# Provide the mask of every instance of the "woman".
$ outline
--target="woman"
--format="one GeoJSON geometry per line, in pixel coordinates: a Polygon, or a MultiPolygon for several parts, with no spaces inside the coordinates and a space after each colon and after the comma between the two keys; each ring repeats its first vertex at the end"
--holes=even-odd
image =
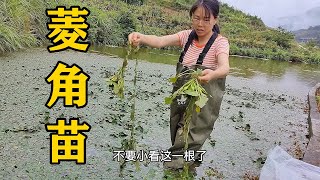
{"type": "MultiPolygon", "coordinates": [[[[198,0],[192,7],[189,12],[192,22],[192,30],[185,30],[175,34],[158,37],[154,35],[146,35],[136,32],[131,33],[128,38],[131,43],[136,46],[143,44],[151,47],[158,48],[169,46],[179,46],[184,48],[176,68],[177,74],[184,71],[189,68],[195,69],[199,68],[203,70],[201,75],[198,78],[209,95],[207,104],[202,108],[200,114],[193,111],[192,118],[190,122],[190,131],[188,135],[188,150],[196,152],[201,148],[205,141],[210,135],[213,129],[214,123],[218,117],[221,103],[225,88],[225,78],[229,72],[229,47],[228,40],[219,34],[219,28],[217,24],[216,25],[219,12],[219,2],[216,0],[198,0]]],[[[170,115],[170,123],[171,139],[172,145],[169,149],[173,157],[178,157],[180,154],[180,158],[173,158],[171,162],[165,162],[165,166],[171,168],[183,168],[184,159],[181,156],[185,153],[184,148],[183,130],[184,118],[184,114],[187,103],[182,104],[176,100],[171,104],[170,115]]],[[[173,92],[183,85],[187,80],[182,78],[177,81],[174,85],[173,92]]]]}

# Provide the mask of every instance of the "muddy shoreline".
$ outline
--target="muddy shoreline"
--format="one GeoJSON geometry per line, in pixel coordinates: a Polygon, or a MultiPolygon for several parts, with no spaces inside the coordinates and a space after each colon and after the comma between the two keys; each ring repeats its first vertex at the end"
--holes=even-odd
{"type": "MultiPolygon", "coordinates": [[[[134,165],[128,163],[124,170],[124,177],[119,177],[119,162],[113,161],[113,150],[121,148],[121,142],[129,136],[130,104],[127,99],[121,102],[115,97],[107,86],[105,78],[114,73],[122,63],[122,59],[110,57],[93,53],[82,53],[71,51],[50,54],[43,47],[0,57],[0,87],[1,91],[0,98],[0,162],[0,176],[4,179],[98,179],[162,179],[164,175],[161,162],[149,162],[140,164],[141,171],[137,173],[134,165]],[[87,163],[83,165],[77,165],[73,162],[63,162],[59,165],[50,165],[49,160],[49,133],[45,129],[44,125],[48,120],[51,124],[59,117],[69,118],[77,117],[91,125],[91,131],[84,133],[88,136],[87,143],[87,163]],[[88,103],[86,107],[81,109],[64,107],[60,99],[52,109],[44,107],[50,95],[51,86],[45,82],[45,78],[49,75],[58,61],[62,61],[70,65],[75,63],[83,69],[90,77],[88,89],[88,103]]],[[[296,158],[301,158],[305,150],[307,142],[308,128],[307,116],[303,111],[305,100],[295,96],[290,92],[284,92],[276,88],[263,86],[244,78],[227,76],[227,87],[220,112],[220,116],[216,123],[210,139],[205,144],[203,148],[206,152],[204,162],[197,169],[196,179],[203,177],[215,179],[214,170],[222,174],[225,179],[240,179],[247,173],[258,175],[269,150],[278,144],[296,158]]],[[[136,136],[138,149],[151,150],[165,150],[170,146],[169,123],[169,108],[164,103],[164,97],[168,96],[171,91],[171,84],[166,80],[175,73],[175,66],[144,62],[139,62],[137,88],[138,98],[136,104],[136,136]]],[[[133,89],[134,62],[130,60],[125,80],[125,96],[128,98],[133,89]]]]}

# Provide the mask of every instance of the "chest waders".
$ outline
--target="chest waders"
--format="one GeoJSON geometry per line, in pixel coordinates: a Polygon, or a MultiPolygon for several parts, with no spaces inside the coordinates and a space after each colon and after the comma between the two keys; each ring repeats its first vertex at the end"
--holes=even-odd
{"type": "MultiPolygon", "coordinates": [[[[198,155],[196,151],[200,150],[205,141],[210,135],[213,129],[215,121],[218,117],[221,104],[223,96],[225,89],[225,78],[215,80],[211,80],[207,83],[202,85],[208,94],[208,100],[205,106],[201,110],[201,112],[197,113],[194,108],[192,115],[190,123],[190,127],[188,137],[188,150],[192,150],[198,155]]],[[[183,133],[184,119],[184,114],[189,102],[188,97],[184,104],[177,100],[179,97],[175,98],[170,106],[170,128],[172,147],[169,148],[169,151],[171,151],[172,155],[183,155],[185,151],[184,150],[184,145],[185,145],[183,133]]],[[[203,60],[211,46],[219,34],[213,33],[199,57],[196,64],[190,67],[192,69],[207,69],[206,67],[202,66],[203,60]]],[[[185,71],[190,68],[182,65],[183,59],[187,51],[193,40],[196,36],[196,32],[192,31],[189,36],[186,44],[177,64],[176,71],[177,74],[185,71]]],[[[173,92],[174,92],[186,83],[191,77],[181,76],[173,86],[173,92]]]]}

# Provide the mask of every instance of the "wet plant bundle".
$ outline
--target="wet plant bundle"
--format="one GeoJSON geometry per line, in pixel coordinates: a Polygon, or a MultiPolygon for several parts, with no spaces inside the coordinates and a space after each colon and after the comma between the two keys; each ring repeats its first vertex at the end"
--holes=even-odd
{"type": "MultiPolygon", "coordinates": [[[[176,76],[169,79],[169,82],[174,83],[179,79],[177,78],[181,78],[184,76],[189,76],[191,77],[189,81],[188,81],[180,88],[171,95],[170,96],[165,98],[165,103],[167,104],[171,104],[174,99],[178,96],[182,96],[184,97],[186,96],[190,98],[190,103],[193,99],[194,101],[193,103],[196,107],[196,112],[200,112],[202,107],[205,105],[208,100],[207,93],[206,91],[199,82],[198,77],[202,72],[200,69],[196,70],[189,69],[188,71],[181,73],[176,76]]],[[[194,109],[190,109],[191,112],[194,109]]]]}
{"type": "Polygon", "coordinates": [[[128,41],[128,45],[127,54],[123,61],[122,67],[119,68],[115,74],[111,77],[107,79],[107,80],[109,87],[113,88],[114,93],[119,97],[122,99],[124,98],[124,75],[126,68],[128,64],[128,61],[129,57],[132,53],[132,51],[136,53],[139,49],[138,47],[134,49],[130,43],[128,41]]]}
{"type": "Polygon", "coordinates": [[[208,100],[208,96],[207,98],[208,93],[206,91],[199,82],[198,77],[202,72],[201,70],[195,70],[189,69],[188,71],[181,73],[180,73],[174,77],[173,77],[168,80],[172,83],[176,83],[179,78],[188,77],[190,77],[190,80],[188,81],[181,87],[168,97],[165,98],[165,102],[166,104],[170,104],[174,101],[173,100],[177,98],[177,96],[185,96],[187,97],[189,101],[188,105],[184,114],[184,118],[185,124],[183,130],[185,145],[184,149],[187,150],[188,146],[188,141],[189,127],[192,116],[192,114],[195,107],[196,111],[196,112],[200,112],[202,107],[204,107],[208,100]]]}
{"type": "MultiPolygon", "coordinates": [[[[174,83],[175,83],[181,78],[186,77],[184,76],[190,77],[190,80],[189,80],[171,95],[170,96],[165,98],[165,103],[170,105],[173,101],[175,99],[179,96],[186,96],[188,100],[188,104],[184,113],[184,119],[183,136],[185,144],[184,149],[185,150],[189,149],[188,148],[188,136],[190,128],[190,124],[192,116],[194,109],[195,109],[197,113],[199,113],[203,107],[204,107],[208,100],[208,96],[207,98],[208,93],[206,91],[199,82],[198,77],[203,72],[200,70],[194,70],[190,69],[187,71],[179,74],[169,79],[169,82],[174,83]]],[[[189,179],[189,168],[187,164],[185,162],[182,174],[183,179],[189,179]]]]}
{"type": "MultiPolygon", "coordinates": [[[[139,47],[138,47],[134,49],[130,43],[128,41],[128,45],[127,54],[123,61],[122,67],[111,77],[107,80],[109,87],[113,88],[114,93],[119,97],[124,100],[124,75],[128,62],[129,57],[132,53],[132,52],[136,53],[139,49],[139,47]]],[[[135,125],[135,117],[136,97],[136,93],[137,71],[138,61],[136,58],[135,62],[134,73],[134,87],[132,95],[129,99],[131,102],[130,126],[130,129],[131,133],[129,139],[123,139],[121,143],[121,150],[136,150],[137,142],[134,136],[135,136],[135,131],[134,133],[135,125]]],[[[120,162],[120,174],[121,178],[123,176],[123,172],[122,172],[125,166],[127,161],[126,162],[123,158],[120,162]]],[[[140,170],[140,166],[138,161],[134,161],[137,170],[140,170]]]]}

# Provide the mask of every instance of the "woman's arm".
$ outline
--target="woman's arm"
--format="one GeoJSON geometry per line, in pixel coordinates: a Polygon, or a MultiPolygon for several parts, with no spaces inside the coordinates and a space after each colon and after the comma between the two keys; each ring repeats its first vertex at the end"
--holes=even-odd
{"type": "Polygon", "coordinates": [[[211,80],[214,80],[219,78],[223,78],[227,76],[229,72],[230,67],[229,66],[229,57],[227,54],[223,53],[222,53],[217,56],[218,62],[218,67],[216,70],[206,69],[202,71],[202,75],[198,78],[201,82],[205,82],[206,83],[211,80]]]}
{"type": "Polygon", "coordinates": [[[160,48],[168,46],[180,46],[180,42],[179,38],[177,34],[163,36],[147,35],[142,34],[137,32],[132,32],[128,37],[129,42],[131,42],[134,46],[138,46],[141,44],[142,44],[155,48],[160,48]]]}

